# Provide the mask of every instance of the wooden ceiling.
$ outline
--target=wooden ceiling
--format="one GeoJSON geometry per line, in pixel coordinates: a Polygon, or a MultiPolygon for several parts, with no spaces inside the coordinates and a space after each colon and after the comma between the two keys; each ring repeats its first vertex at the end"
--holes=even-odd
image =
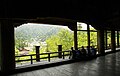
{"type": "MultiPolygon", "coordinates": [[[[111,29],[120,30],[120,26],[119,28],[120,22],[120,11],[119,2],[114,1],[116,0],[111,1],[111,0],[105,2],[105,0],[104,1],[100,0],[38,0],[40,1],[32,0],[27,0],[29,1],[23,0],[24,1],[20,0],[4,0],[0,6],[1,13],[0,16],[1,19],[5,18],[14,19],[12,18],[26,19],[30,20],[31,19],[37,19],[39,18],[40,20],[44,18],[46,21],[46,17],[49,23],[50,21],[49,20],[51,20],[51,23],[55,24],[53,23],[58,20],[58,24],[63,22],[64,23],[68,21],[69,19],[68,25],[71,20],[71,22],[75,21],[84,22],[90,24],[97,29],[111,29]],[[60,21],[62,22],[59,22],[60,21]]],[[[45,22],[44,20],[43,22],[45,22]]]]}

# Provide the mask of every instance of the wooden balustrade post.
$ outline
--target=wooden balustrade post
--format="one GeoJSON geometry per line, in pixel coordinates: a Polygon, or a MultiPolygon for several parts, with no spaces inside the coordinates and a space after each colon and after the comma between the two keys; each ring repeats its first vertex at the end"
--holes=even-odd
{"type": "Polygon", "coordinates": [[[63,54],[63,59],[65,59],[64,55],[64,51],[63,54]]]}
{"type": "Polygon", "coordinates": [[[33,64],[32,57],[32,55],[30,55],[31,59],[31,64],[33,64]]]}
{"type": "Polygon", "coordinates": [[[39,50],[40,46],[35,46],[36,48],[36,61],[39,62],[40,60],[40,54],[39,56],[40,52],[39,50]]]}
{"type": "Polygon", "coordinates": [[[70,53],[69,58],[70,59],[72,55],[72,51],[68,52],[70,53]]]}
{"type": "Polygon", "coordinates": [[[48,53],[48,60],[50,63],[50,53],[48,53]]]}
{"type": "Polygon", "coordinates": [[[62,58],[62,45],[58,45],[58,57],[61,58],[62,58]]]}

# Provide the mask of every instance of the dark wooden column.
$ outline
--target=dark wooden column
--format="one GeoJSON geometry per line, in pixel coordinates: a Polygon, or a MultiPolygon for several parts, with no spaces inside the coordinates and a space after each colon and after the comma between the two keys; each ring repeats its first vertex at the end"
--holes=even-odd
{"type": "Polygon", "coordinates": [[[119,47],[119,31],[117,31],[117,47],[119,47]]]}
{"type": "Polygon", "coordinates": [[[115,31],[113,29],[111,32],[111,51],[115,51],[116,50],[116,46],[115,37],[115,31]]]}
{"type": "Polygon", "coordinates": [[[15,68],[15,57],[14,42],[14,28],[12,22],[11,22],[7,20],[3,20],[5,21],[0,21],[0,59],[1,71],[7,74],[13,72],[15,68]]]}
{"type": "Polygon", "coordinates": [[[107,30],[104,31],[104,35],[105,45],[104,43],[105,49],[108,49],[107,44],[108,43],[107,38],[107,30]]]}
{"type": "Polygon", "coordinates": [[[98,30],[98,50],[101,55],[105,55],[105,54],[104,41],[104,30],[98,30]]]}
{"type": "Polygon", "coordinates": [[[74,47],[76,51],[78,48],[77,35],[77,24],[78,23],[74,24],[74,47]]]}
{"type": "Polygon", "coordinates": [[[89,46],[88,51],[90,51],[90,29],[88,23],[87,26],[87,34],[88,46],[88,48],[89,46]]]}

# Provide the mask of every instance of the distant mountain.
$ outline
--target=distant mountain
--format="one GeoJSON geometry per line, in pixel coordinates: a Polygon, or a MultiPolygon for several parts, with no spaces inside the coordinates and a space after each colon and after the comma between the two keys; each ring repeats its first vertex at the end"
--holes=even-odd
{"type": "Polygon", "coordinates": [[[41,25],[35,24],[31,25],[33,24],[24,24],[26,25],[22,25],[16,28],[15,29],[15,38],[18,39],[23,38],[25,40],[32,41],[32,39],[37,40],[45,41],[46,39],[52,35],[56,34],[62,29],[64,28],[55,26],[48,25],[50,26],[42,24],[41,25]]]}

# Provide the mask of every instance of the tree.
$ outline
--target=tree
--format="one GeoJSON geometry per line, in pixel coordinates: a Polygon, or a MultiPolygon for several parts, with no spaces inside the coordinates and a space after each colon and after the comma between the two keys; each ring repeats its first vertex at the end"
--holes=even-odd
{"type": "Polygon", "coordinates": [[[97,45],[97,32],[90,32],[90,40],[91,46],[93,46],[97,45]]]}
{"type": "Polygon", "coordinates": [[[74,38],[73,40],[74,36],[73,38],[73,32],[66,29],[67,30],[63,29],[58,33],[59,41],[59,42],[62,46],[63,50],[69,50],[73,45],[73,44],[74,38]]]}
{"type": "Polygon", "coordinates": [[[87,32],[85,31],[86,32],[82,31],[78,31],[77,35],[78,39],[78,48],[80,48],[82,46],[87,46],[87,40],[88,42],[87,37],[87,32]]]}
{"type": "Polygon", "coordinates": [[[14,36],[17,36],[15,38],[15,42],[16,48],[24,48],[26,45],[27,47],[26,43],[27,39],[22,32],[18,32],[20,33],[16,33],[18,34],[14,36]]]}
{"type": "Polygon", "coordinates": [[[52,36],[46,40],[48,46],[48,50],[57,51],[58,49],[58,45],[62,45],[62,50],[69,50],[73,45],[73,33],[70,31],[66,29],[63,29],[59,31],[56,35],[52,36]]]}

